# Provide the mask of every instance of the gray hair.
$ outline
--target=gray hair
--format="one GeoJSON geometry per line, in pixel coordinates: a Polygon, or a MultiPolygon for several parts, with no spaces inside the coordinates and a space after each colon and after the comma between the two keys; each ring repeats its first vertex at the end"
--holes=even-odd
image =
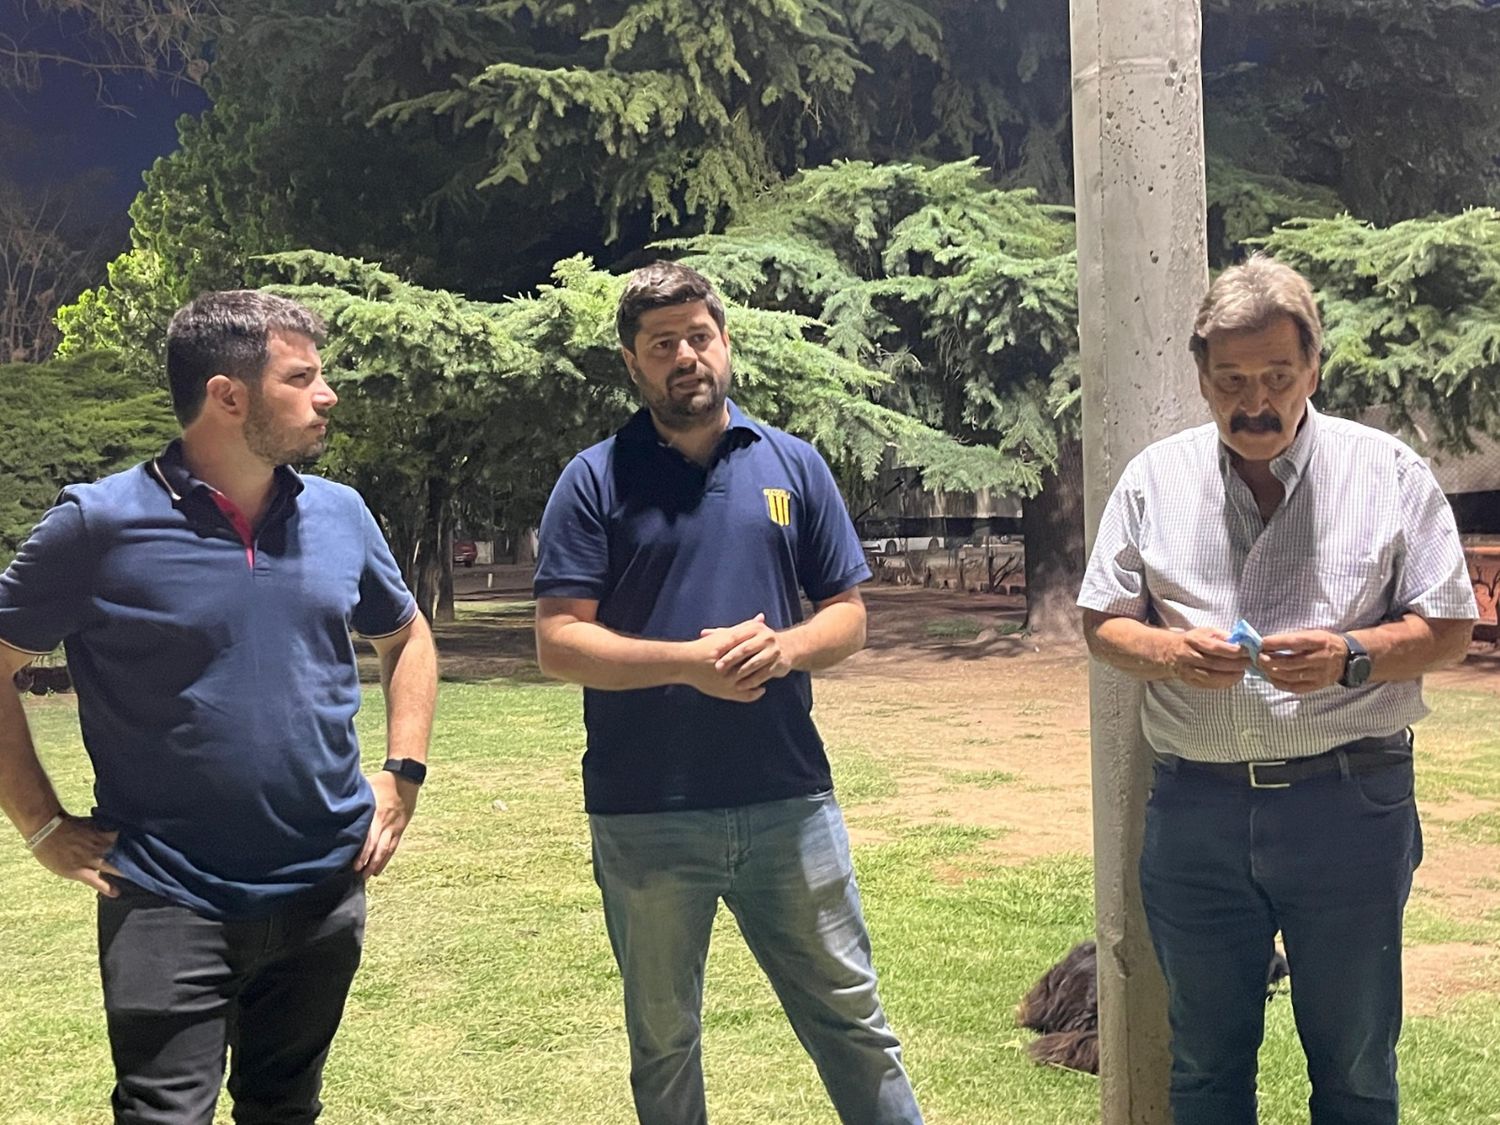
{"type": "Polygon", "coordinates": [[[1297,326],[1305,359],[1310,363],[1318,361],[1322,347],[1322,325],[1313,290],[1305,277],[1294,269],[1258,251],[1242,264],[1225,270],[1212,284],[1198,311],[1189,345],[1201,370],[1207,362],[1208,335],[1220,331],[1255,331],[1266,327],[1281,316],[1289,316],[1297,326]]]}
{"type": "Polygon", "coordinates": [[[175,312],[167,329],[167,371],[174,412],[184,427],[199,415],[206,397],[206,383],[219,373],[248,382],[259,380],[265,366],[270,332],[279,331],[304,336],[321,345],[325,334],[325,323],[315,312],[291,300],[258,290],[229,290],[204,293],[175,312]]]}

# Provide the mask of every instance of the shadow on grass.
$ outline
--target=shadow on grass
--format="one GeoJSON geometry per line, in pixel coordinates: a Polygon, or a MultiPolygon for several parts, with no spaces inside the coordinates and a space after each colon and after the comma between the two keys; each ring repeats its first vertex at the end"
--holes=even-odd
{"type": "MultiPolygon", "coordinates": [[[[550,683],[537,666],[533,628],[535,604],[532,600],[471,598],[459,600],[456,621],[435,623],[434,632],[439,653],[440,680],[445,683],[471,684],[497,682],[528,685],[550,683]]],[[[366,648],[360,655],[360,676],[364,683],[379,683],[379,664],[366,648]]]]}

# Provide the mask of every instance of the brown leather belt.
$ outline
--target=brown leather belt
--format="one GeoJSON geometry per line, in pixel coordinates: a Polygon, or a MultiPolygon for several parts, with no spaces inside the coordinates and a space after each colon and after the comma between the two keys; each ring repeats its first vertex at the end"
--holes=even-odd
{"type": "Polygon", "coordinates": [[[1232,763],[1203,762],[1166,754],[1157,754],[1156,758],[1172,769],[1195,774],[1203,774],[1258,789],[1282,789],[1304,780],[1343,772],[1346,767],[1350,774],[1362,774],[1388,768],[1411,760],[1409,734],[1403,733],[1396,736],[1358,740],[1309,757],[1232,763]]]}

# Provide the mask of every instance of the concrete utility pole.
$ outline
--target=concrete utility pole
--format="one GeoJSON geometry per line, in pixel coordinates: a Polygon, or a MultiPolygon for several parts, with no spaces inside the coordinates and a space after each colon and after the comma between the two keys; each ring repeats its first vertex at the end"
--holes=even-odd
{"type": "MultiPolygon", "coordinates": [[[[1084,442],[1085,509],[1090,549],[1108,496],[1128,461],[1149,443],[1204,419],[1187,342],[1194,312],[1207,286],[1206,203],[1201,94],[1201,16],[1199,0],[1070,0],[1084,442]]],[[[1141,912],[1137,870],[1150,769],[1139,726],[1140,686],[1095,662],[1090,677],[1103,1125],[1156,1125],[1168,1122],[1165,993],[1141,912]]]]}

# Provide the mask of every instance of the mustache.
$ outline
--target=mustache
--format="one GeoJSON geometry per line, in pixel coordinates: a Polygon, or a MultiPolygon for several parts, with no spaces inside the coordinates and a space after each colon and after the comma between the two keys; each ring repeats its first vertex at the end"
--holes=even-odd
{"type": "Polygon", "coordinates": [[[1247,431],[1253,433],[1280,433],[1283,428],[1281,419],[1274,413],[1269,412],[1254,416],[1241,413],[1234,415],[1231,420],[1230,427],[1232,433],[1247,431]]]}

